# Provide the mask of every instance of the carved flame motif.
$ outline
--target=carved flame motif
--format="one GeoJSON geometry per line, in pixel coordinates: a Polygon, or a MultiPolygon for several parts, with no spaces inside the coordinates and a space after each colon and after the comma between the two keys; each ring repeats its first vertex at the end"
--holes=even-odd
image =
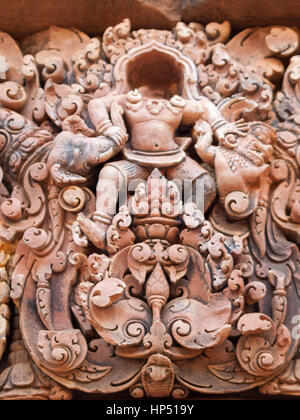
{"type": "MultiPolygon", "coordinates": [[[[18,245],[1,283],[1,357],[4,352],[9,319],[8,294],[18,308],[23,346],[17,326],[6,367],[0,375],[0,398],[24,395],[24,388],[37,397],[70,398],[71,390],[105,394],[129,390],[132,397],[186,397],[189,390],[207,393],[239,392],[258,387],[263,392],[300,394],[299,363],[294,359],[300,339],[293,334],[294,320],[299,311],[300,278],[299,231],[300,216],[299,155],[300,118],[299,93],[300,68],[298,56],[292,57],[286,70],[287,59],[297,51],[300,36],[296,30],[279,26],[246,30],[230,39],[230,23],[206,25],[178,23],[173,31],[131,29],[130,20],[126,19],[118,25],[107,29],[102,38],[90,38],[83,33],[53,27],[22,42],[23,51],[4,33],[1,49],[3,68],[0,86],[0,162],[4,179],[0,186],[0,241],[18,245]],[[204,202],[201,209],[196,197],[197,185],[202,187],[204,202]],[[18,382],[16,373],[23,367],[29,375],[18,382]],[[179,190],[186,183],[187,191],[179,190]]],[[[8,255],[14,245],[0,246],[8,255]]]]}

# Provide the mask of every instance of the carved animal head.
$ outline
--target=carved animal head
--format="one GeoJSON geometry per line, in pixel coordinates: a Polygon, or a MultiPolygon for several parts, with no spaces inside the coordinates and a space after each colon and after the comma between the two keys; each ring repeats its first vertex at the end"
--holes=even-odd
{"type": "Polygon", "coordinates": [[[93,174],[92,169],[107,158],[111,157],[114,143],[110,139],[102,137],[90,139],[81,134],[75,134],[71,131],[63,131],[56,136],[47,161],[48,167],[56,184],[64,186],[83,183],[93,174]]]}
{"type": "Polygon", "coordinates": [[[260,122],[253,122],[249,124],[249,132],[244,136],[238,136],[231,134],[227,135],[224,140],[220,145],[219,153],[217,155],[215,164],[220,200],[223,204],[226,212],[229,217],[235,220],[239,220],[250,216],[255,210],[258,204],[260,194],[264,193],[265,188],[268,184],[270,168],[269,164],[273,153],[273,145],[276,142],[277,136],[274,130],[267,124],[260,122]]]}
{"type": "Polygon", "coordinates": [[[161,354],[153,354],[149,359],[147,363],[144,367],[142,371],[142,381],[145,389],[148,396],[153,397],[168,397],[173,387],[174,381],[174,369],[171,361],[165,356],[161,354]]]}
{"type": "Polygon", "coordinates": [[[262,122],[253,122],[249,124],[249,130],[246,136],[237,136],[233,134],[228,134],[220,144],[230,150],[235,150],[239,154],[244,157],[257,166],[261,166],[264,164],[269,163],[273,152],[273,144],[275,144],[277,139],[277,134],[272,128],[272,127],[262,122]]]}

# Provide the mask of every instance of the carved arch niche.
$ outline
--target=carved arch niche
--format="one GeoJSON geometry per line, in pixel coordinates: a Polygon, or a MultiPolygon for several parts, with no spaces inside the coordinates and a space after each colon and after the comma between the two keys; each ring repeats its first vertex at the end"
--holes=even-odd
{"type": "Polygon", "coordinates": [[[126,54],[115,64],[114,73],[118,75],[115,79],[117,93],[126,93],[131,90],[147,84],[152,85],[168,85],[173,87],[175,93],[180,93],[183,97],[190,98],[197,98],[199,94],[197,87],[197,72],[195,64],[178,50],[161,44],[156,41],[152,41],[147,44],[136,48],[128,54],[126,54]]]}

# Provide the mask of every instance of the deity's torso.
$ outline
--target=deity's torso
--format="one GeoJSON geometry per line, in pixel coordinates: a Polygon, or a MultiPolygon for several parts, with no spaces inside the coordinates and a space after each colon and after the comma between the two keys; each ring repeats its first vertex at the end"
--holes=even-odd
{"type": "Polygon", "coordinates": [[[130,132],[131,143],[132,149],[148,152],[158,152],[169,151],[179,149],[174,140],[175,133],[180,125],[182,119],[183,111],[185,104],[185,100],[179,96],[175,96],[169,100],[165,99],[153,99],[143,98],[138,91],[132,91],[127,94],[124,109],[126,122],[130,132]]]}

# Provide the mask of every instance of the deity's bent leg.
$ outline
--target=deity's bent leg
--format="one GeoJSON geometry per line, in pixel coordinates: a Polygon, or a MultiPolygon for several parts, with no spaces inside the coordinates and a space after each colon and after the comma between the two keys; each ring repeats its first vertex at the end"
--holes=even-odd
{"type": "Polygon", "coordinates": [[[118,211],[118,206],[126,202],[127,198],[128,188],[132,180],[141,179],[146,179],[150,170],[143,168],[136,164],[124,160],[124,161],[113,162],[106,165],[103,168],[100,172],[96,192],[96,210],[93,215],[91,220],[87,218],[82,214],[79,215],[78,220],[82,230],[88,237],[98,248],[103,249],[105,248],[106,233],[111,223],[114,216],[118,211]]]}
{"type": "Polygon", "coordinates": [[[217,191],[216,182],[206,169],[193,159],[187,157],[184,161],[178,165],[167,170],[166,173],[166,177],[170,180],[177,181],[182,185],[180,185],[182,192],[182,198],[185,203],[191,201],[195,202],[201,211],[206,212],[211,207],[216,197],[217,191]]]}
{"type": "Polygon", "coordinates": [[[105,245],[106,233],[109,226],[116,211],[116,206],[118,198],[118,193],[120,186],[119,172],[115,168],[108,166],[104,166],[100,173],[97,185],[96,208],[91,220],[82,214],[79,214],[77,221],[79,222],[81,229],[95,246],[100,249],[104,249],[105,245]]]}

